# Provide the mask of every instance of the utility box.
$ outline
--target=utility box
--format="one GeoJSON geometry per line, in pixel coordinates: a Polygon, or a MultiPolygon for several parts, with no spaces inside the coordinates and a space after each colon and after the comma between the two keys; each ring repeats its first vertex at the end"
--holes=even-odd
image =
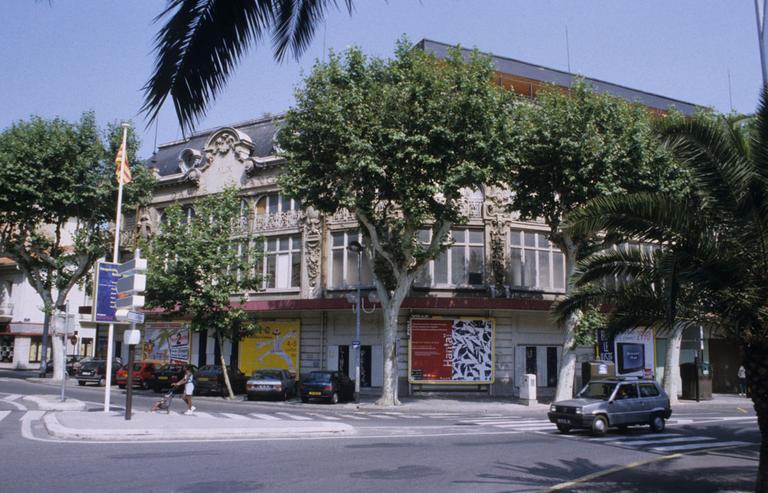
{"type": "Polygon", "coordinates": [[[520,388],[520,400],[522,404],[530,406],[537,403],[537,383],[535,374],[525,374],[520,388]]]}
{"type": "Polygon", "coordinates": [[[712,400],[712,376],[709,364],[705,362],[700,364],[695,362],[693,363],[684,363],[680,365],[680,372],[682,388],[682,398],[690,400],[712,400]]]}
{"type": "Polygon", "coordinates": [[[582,363],[581,372],[582,387],[592,380],[597,380],[603,378],[610,378],[616,376],[615,369],[615,364],[610,361],[594,360],[592,361],[586,361],[582,363]]]}

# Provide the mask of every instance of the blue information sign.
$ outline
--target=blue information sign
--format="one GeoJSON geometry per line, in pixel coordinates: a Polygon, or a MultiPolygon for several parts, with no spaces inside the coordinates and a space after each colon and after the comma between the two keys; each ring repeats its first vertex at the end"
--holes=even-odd
{"type": "Polygon", "coordinates": [[[118,270],[119,264],[102,262],[97,264],[94,301],[95,299],[95,321],[100,322],[111,322],[115,321],[116,302],[117,292],[117,281],[119,278],[118,270]]]}

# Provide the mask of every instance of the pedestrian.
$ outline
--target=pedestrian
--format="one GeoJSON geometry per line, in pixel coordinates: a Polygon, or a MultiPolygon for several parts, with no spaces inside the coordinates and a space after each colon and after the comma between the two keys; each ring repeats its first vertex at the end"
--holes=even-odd
{"type": "Polygon", "coordinates": [[[194,390],[194,373],[192,364],[185,367],[185,374],[183,378],[177,382],[173,384],[176,387],[184,386],[184,392],[182,398],[189,408],[183,413],[186,415],[191,415],[196,409],[196,407],[192,405],[192,397],[194,390]]]}
{"type": "Polygon", "coordinates": [[[740,365],[737,375],[738,376],[739,392],[739,396],[746,397],[747,390],[747,386],[746,371],[743,365],[740,365]]]}

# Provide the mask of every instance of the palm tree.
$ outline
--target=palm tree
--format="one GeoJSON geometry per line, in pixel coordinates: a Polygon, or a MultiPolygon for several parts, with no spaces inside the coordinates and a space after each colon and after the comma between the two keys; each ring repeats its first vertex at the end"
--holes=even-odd
{"type": "Polygon", "coordinates": [[[673,329],[682,325],[705,323],[718,328],[741,344],[762,440],[756,492],[768,492],[768,92],[766,88],[754,120],[746,125],[745,120],[725,117],[699,118],[667,125],[662,129],[673,152],[692,172],[691,191],[683,196],[661,193],[600,197],[569,216],[567,228],[574,233],[606,231],[625,238],[659,245],[657,252],[645,258],[604,254],[582,262],[578,288],[555,309],[562,316],[587,302],[607,302],[612,308],[609,325],[615,329],[654,325],[673,329]],[[600,281],[616,275],[629,275],[629,281],[620,286],[606,286],[600,281]]]}
{"type": "MultiPolygon", "coordinates": [[[[157,59],[152,76],[144,86],[145,100],[142,110],[152,123],[169,95],[172,99],[180,126],[184,132],[193,129],[198,120],[205,114],[209,104],[224,87],[232,71],[250,45],[255,45],[270,31],[276,60],[282,61],[290,51],[298,58],[309,45],[317,27],[323,19],[329,6],[338,6],[338,0],[169,0],[166,8],[154,21],[167,20],[156,36],[157,59]]],[[[348,12],[352,12],[353,0],[342,0],[348,12]]]]}

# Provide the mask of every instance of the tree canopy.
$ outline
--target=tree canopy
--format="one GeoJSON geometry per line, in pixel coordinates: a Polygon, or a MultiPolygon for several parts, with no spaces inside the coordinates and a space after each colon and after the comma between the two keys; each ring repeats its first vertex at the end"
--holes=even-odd
{"type": "MultiPolygon", "coordinates": [[[[109,125],[106,130],[99,130],[93,113],[85,113],[78,122],[72,123],[59,119],[47,120],[37,117],[15,123],[0,134],[0,255],[14,259],[42,300],[46,317],[45,328],[54,307],[64,304],[70,289],[87,275],[95,261],[108,251],[113,238],[109,226],[114,217],[117,187],[114,160],[123,133],[118,124],[109,125]]],[[[142,166],[133,166],[134,181],[126,186],[126,207],[148,202],[153,176],[142,166]]],[[[128,152],[130,161],[137,162],[135,155],[138,145],[133,132],[129,132],[128,152]]],[[[64,365],[58,363],[58,355],[54,352],[55,376],[60,379],[64,365]]]]}
{"type": "Polygon", "coordinates": [[[496,182],[515,156],[510,94],[491,83],[493,68],[489,59],[475,52],[466,61],[457,48],[441,61],[400,41],[393,59],[368,58],[357,48],[348,49],[342,56],[331,53],[327,63],[317,63],[296,94],[296,106],[289,111],[279,132],[279,142],[288,163],[281,179],[282,190],[327,215],[346,209],[362,227],[367,254],[373,260],[376,288],[385,312],[385,380],[381,403],[395,404],[395,340],[399,308],[419,269],[450,245],[448,234],[452,225],[466,220],[461,205],[466,189],[496,182]],[[432,231],[425,243],[417,238],[420,230],[432,231]]]}
{"type": "MultiPolygon", "coordinates": [[[[169,0],[167,8],[156,17],[156,21],[168,19],[156,36],[157,59],[153,73],[144,88],[145,98],[143,109],[152,123],[166,99],[171,97],[182,130],[191,130],[205,113],[210,103],[224,87],[234,69],[250,46],[258,44],[265,35],[271,34],[276,60],[283,60],[290,51],[298,58],[311,42],[316,28],[323,21],[327,8],[339,5],[337,0],[169,0]]],[[[352,0],[342,0],[346,8],[351,14],[353,6],[352,0]]]]}
{"type": "MultiPolygon", "coordinates": [[[[262,289],[261,269],[254,269],[261,259],[261,251],[241,225],[239,191],[237,187],[229,187],[219,194],[206,196],[194,204],[195,217],[190,220],[180,204],[174,204],[165,210],[161,229],[148,246],[148,269],[146,304],[147,308],[161,308],[168,312],[190,318],[191,330],[206,332],[211,328],[221,348],[225,339],[235,341],[246,335],[255,327],[245,311],[231,301],[239,296],[239,303],[245,302],[246,293],[262,289]]],[[[224,372],[229,395],[234,397],[228,375],[224,372]]],[[[222,351],[220,365],[227,367],[222,351]]]]}

